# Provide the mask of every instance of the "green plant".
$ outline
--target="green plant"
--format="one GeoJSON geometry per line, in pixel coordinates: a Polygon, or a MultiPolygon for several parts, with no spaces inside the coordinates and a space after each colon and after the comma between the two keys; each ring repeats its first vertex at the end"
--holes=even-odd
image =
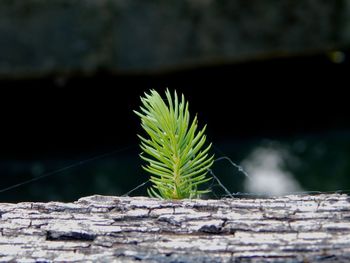
{"type": "Polygon", "coordinates": [[[150,137],[147,139],[139,135],[141,142],[140,146],[142,150],[140,157],[149,164],[143,167],[147,172],[151,173],[150,181],[154,184],[148,189],[148,194],[152,197],[157,197],[163,199],[172,199],[197,198],[202,194],[210,192],[210,189],[200,190],[197,187],[210,180],[206,175],[213,162],[214,155],[209,156],[208,152],[211,148],[211,144],[204,148],[206,139],[205,132],[206,126],[201,130],[197,132],[197,115],[190,123],[190,116],[187,103],[183,94],[180,102],[175,90],[173,98],[170,92],[167,88],[166,93],[167,105],[163,100],[159,93],[152,89],[149,94],[145,93],[145,97],[141,97],[142,106],[140,107],[140,111],[134,111],[141,119],[141,125],[150,137]]]}

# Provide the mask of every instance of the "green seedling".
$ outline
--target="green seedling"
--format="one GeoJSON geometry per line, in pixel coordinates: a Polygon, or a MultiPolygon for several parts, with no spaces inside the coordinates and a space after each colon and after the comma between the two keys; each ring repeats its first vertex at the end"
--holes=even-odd
{"type": "Polygon", "coordinates": [[[175,90],[173,98],[168,88],[165,93],[166,97],[166,103],[156,90],[151,90],[149,94],[145,93],[144,97],[141,97],[142,106],[140,107],[140,111],[134,111],[141,119],[141,126],[147,132],[148,138],[138,135],[141,141],[140,146],[142,150],[140,157],[148,164],[142,168],[151,174],[150,180],[153,184],[147,191],[150,196],[165,199],[199,198],[203,194],[210,192],[209,189],[199,190],[200,186],[213,178],[207,176],[208,171],[212,165],[214,156],[208,153],[212,145],[205,146],[206,138],[205,133],[206,125],[199,131],[197,131],[198,126],[197,115],[191,122],[188,107],[188,103],[182,94],[180,102],[175,90]]]}

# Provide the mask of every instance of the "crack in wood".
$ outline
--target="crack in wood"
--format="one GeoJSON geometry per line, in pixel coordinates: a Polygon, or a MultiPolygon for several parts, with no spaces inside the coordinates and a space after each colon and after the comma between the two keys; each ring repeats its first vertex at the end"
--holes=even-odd
{"type": "Polygon", "coordinates": [[[51,241],[68,241],[66,240],[73,241],[94,241],[96,237],[96,235],[90,233],[76,232],[75,231],[65,232],[47,231],[46,238],[46,240],[51,241]]]}
{"type": "Polygon", "coordinates": [[[350,257],[350,204],[348,195],[332,194],[334,195],[290,196],[261,199],[247,198],[242,199],[166,201],[142,197],[91,196],[82,198],[73,203],[61,203],[57,202],[39,203],[0,204],[0,262],[8,260],[47,261],[105,262],[116,260],[131,262],[139,261],[150,262],[308,262],[328,262],[337,261],[346,262],[350,257]]]}

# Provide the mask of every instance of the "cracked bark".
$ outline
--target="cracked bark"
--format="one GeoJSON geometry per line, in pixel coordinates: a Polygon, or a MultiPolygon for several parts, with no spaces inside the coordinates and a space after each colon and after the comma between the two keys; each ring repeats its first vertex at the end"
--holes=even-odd
{"type": "Polygon", "coordinates": [[[350,199],[347,195],[333,194],[321,195],[294,195],[263,199],[239,199],[164,201],[142,197],[117,197],[96,195],[82,198],[73,203],[61,203],[57,202],[37,203],[0,204],[0,261],[47,262],[53,261],[76,262],[98,261],[103,262],[132,262],[136,261],[153,262],[304,262],[316,261],[323,262],[350,261],[350,199]]]}

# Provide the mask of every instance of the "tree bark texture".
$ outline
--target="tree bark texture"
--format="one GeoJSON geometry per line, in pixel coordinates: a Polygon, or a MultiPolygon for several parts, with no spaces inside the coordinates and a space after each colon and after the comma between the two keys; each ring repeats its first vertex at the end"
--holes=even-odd
{"type": "Polygon", "coordinates": [[[0,262],[134,262],[139,261],[150,262],[350,262],[350,198],[343,194],[321,194],[319,195],[294,195],[270,198],[239,198],[215,200],[184,200],[178,201],[153,199],[145,197],[120,197],[96,195],[82,198],[72,203],[62,203],[58,202],[40,203],[25,202],[16,204],[0,203],[0,262]]]}

